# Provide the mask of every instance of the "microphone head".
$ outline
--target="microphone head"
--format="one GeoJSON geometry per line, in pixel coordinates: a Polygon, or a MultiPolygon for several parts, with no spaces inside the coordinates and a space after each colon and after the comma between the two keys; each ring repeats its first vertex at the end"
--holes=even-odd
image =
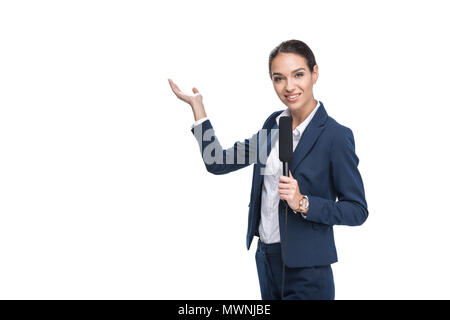
{"type": "Polygon", "coordinates": [[[280,161],[285,162],[289,162],[293,155],[293,148],[292,125],[292,117],[288,116],[284,116],[279,118],[279,157],[280,161]]]}

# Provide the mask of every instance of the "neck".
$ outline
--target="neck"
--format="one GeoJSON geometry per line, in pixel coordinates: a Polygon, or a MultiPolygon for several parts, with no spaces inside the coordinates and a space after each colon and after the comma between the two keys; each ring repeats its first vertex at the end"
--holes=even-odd
{"type": "Polygon", "coordinates": [[[291,111],[293,130],[307,118],[314,109],[317,104],[317,101],[313,98],[312,97],[311,101],[307,102],[304,106],[297,110],[293,111],[291,109],[291,111]]]}

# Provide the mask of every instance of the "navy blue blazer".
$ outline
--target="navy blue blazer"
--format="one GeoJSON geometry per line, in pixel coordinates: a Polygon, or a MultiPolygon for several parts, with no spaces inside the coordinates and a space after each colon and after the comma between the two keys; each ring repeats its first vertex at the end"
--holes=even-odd
{"type": "MultiPolygon", "coordinates": [[[[295,214],[288,206],[287,225],[287,247],[284,253],[285,217],[284,213],[285,201],[279,201],[279,225],[283,260],[288,267],[302,267],[327,265],[338,261],[334,240],[333,225],[344,225],[355,226],[360,225],[368,218],[368,211],[362,179],[357,167],[359,160],[355,152],[355,144],[352,130],[340,124],[327,114],[322,101],[319,108],[302,135],[289,164],[290,171],[299,184],[300,192],[309,197],[309,207],[306,219],[299,214],[295,214]]],[[[261,148],[266,147],[268,155],[278,132],[278,126],[275,119],[283,110],[275,112],[268,117],[261,130],[250,138],[234,144],[231,148],[223,150],[215,134],[209,119],[191,129],[198,142],[207,171],[214,174],[225,174],[242,168],[254,164],[248,216],[247,249],[249,249],[254,236],[259,236],[258,229],[260,220],[261,194],[264,176],[261,169],[265,167],[266,157],[260,157],[261,148]],[[204,156],[209,153],[213,159],[204,156]]]]}

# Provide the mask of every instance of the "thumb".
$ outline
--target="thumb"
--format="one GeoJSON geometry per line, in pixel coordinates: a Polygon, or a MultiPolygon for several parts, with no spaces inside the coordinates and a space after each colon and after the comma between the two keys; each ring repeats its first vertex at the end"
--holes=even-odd
{"type": "Polygon", "coordinates": [[[289,169],[289,175],[292,179],[293,177],[291,171],[289,169]]]}
{"type": "Polygon", "coordinates": [[[192,91],[195,93],[199,93],[200,92],[196,89],[198,88],[193,87],[192,91]]]}

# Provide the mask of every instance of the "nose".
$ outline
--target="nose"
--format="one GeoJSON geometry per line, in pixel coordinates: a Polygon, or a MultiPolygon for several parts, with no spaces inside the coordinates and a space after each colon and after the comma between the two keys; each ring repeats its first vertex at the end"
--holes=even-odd
{"type": "Polygon", "coordinates": [[[285,91],[288,92],[292,92],[294,89],[294,81],[292,79],[288,78],[287,78],[285,87],[285,91]]]}

